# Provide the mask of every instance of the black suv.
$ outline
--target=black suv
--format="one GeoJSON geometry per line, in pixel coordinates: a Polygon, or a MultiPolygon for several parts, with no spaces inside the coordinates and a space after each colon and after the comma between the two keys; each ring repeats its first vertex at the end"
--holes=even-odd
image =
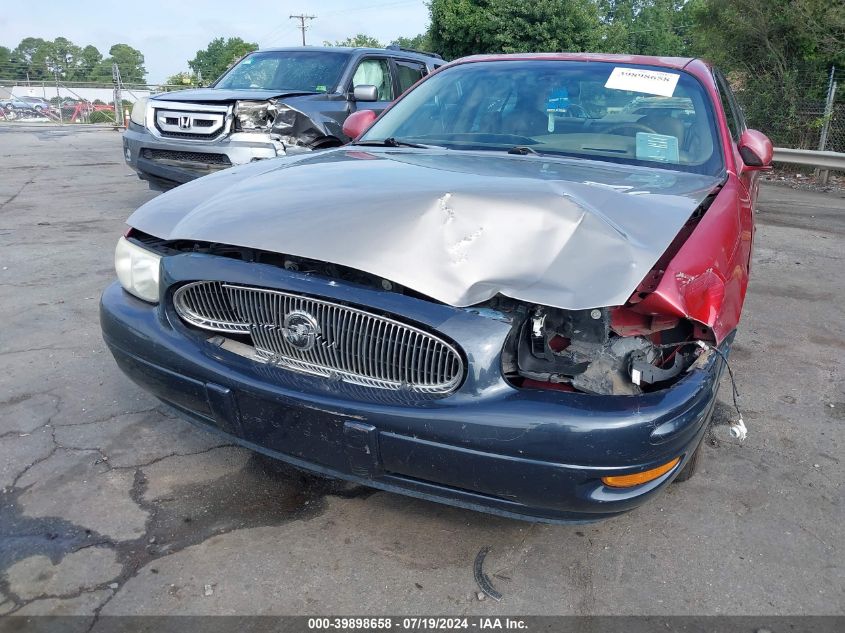
{"type": "Polygon", "coordinates": [[[390,102],[431,71],[445,63],[438,55],[391,46],[386,48],[301,47],[260,50],[246,55],[208,88],[170,92],[139,100],[133,106],[129,126],[123,138],[125,160],[151,187],[163,189],[191,180],[215,170],[263,159],[338,146],[350,140],[341,131],[345,120],[364,101],[366,109],[381,112],[390,102]]]}

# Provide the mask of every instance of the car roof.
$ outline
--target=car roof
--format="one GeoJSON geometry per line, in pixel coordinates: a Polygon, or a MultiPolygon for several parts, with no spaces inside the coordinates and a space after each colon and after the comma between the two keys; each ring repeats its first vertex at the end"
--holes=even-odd
{"type": "Polygon", "coordinates": [[[443,59],[434,55],[419,51],[414,51],[399,48],[393,49],[385,48],[363,47],[323,46],[299,46],[297,47],[282,47],[266,48],[260,49],[255,52],[299,52],[304,51],[327,52],[339,52],[388,55],[398,57],[408,57],[436,61],[444,64],[443,59]]]}
{"type": "Polygon", "coordinates": [[[591,62],[590,61],[656,66],[682,70],[697,58],[649,56],[641,55],[559,52],[561,53],[525,53],[503,54],[487,54],[464,57],[451,62],[451,64],[511,60],[550,60],[591,62]]]}

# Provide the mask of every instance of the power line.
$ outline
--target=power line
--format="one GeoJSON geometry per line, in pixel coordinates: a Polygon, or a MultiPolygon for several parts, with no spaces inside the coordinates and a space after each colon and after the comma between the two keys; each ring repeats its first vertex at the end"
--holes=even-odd
{"type": "Polygon", "coordinates": [[[302,37],[302,46],[306,46],[305,32],[308,27],[306,25],[306,20],[312,20],[317,17],[313,15],[298,14],[300,15],[290,15],[289,18],[292,19],[298,19],[300,22],[300,26],[298,27],[301,31],[302,37]]]}

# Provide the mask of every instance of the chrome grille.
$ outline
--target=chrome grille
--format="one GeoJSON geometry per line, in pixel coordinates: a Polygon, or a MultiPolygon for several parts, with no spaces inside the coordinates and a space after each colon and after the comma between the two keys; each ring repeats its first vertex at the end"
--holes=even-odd
{"type": "Polygon", "coordinates": [[[149,101],[145,119],[147,128],[154,136],[190,139],[201,141],[213,141],[227,132],[228,124],[231,118],[232,105],[173,102],[155,99],[149,101]]]}
{"type": "Polygon", "coordinates": [[[392,319],[340,304],[284,292],[218,282],[202,281],[187,284],[176,291],[173,301],[177,313],[189,324],[212,331],[233,334],[248,334],[252,339],[256,360],[305,373],[339,379],[350,383],[386,389],[404,389],[425,393],[447,394],[457,388],[463,378],[464,366],[460,354],[452,345],[430,333],[392,319]]]}

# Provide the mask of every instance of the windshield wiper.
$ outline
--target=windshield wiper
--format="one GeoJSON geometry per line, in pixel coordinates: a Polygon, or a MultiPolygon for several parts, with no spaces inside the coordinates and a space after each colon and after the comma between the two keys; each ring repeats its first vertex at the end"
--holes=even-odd
{"type": "Polygon", "coordinates": [[[524,155],[532,154],[535,155],[539,155],[539,152],[528,146],[522,145],[517,145],[507,150],[507,154],[524,155]]]}
{"type": "Polygon", "coordinates": [[[401,140],[394,137],[389,137],[382,140],[378,140],[355,142],[351,144],[355,145],[370,146],[393,147],[427,148],[435,147],[430,145],[419,144],[401,140]]]}

